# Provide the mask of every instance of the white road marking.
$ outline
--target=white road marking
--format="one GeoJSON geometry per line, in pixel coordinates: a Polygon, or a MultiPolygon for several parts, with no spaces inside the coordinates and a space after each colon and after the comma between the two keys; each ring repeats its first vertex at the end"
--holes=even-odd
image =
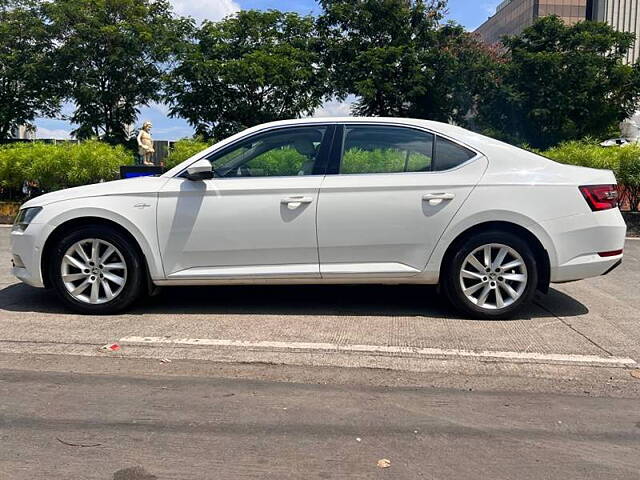
{"type": "Polygon", "coordinates": [[[120,339],[119,344],[166,345],[180,345],[226,347],[234,347],[252,349],[267,349],[321,351],[341,353],[350,352],[395,355],[410,355],[433,358],[470,358],[522,362],[545,363],[586,364],[599,364],[615,366],[636,366],[637,362],[630,358],[612,357],[605,357],[594,355],[564,354],[525,352],[499,351],[477,351],[454,349],[426,348],[398,346],[362,345],[342,345],[331,343],[292,342],[272,341],[247,341],[220,339],[175,338],[130,336],[120,339]]]}

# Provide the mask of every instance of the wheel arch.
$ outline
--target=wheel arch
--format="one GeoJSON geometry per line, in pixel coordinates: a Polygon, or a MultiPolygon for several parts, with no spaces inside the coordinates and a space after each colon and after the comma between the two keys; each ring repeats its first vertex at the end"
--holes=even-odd
{"type": "Polygon", "coordinates": [[[46,288],[51,288],[50,273],[50,264],[49,260],[51,252],[57,241],[61,238],[68,232],[82,227],[99,225],[108,226],[116,230],[132,242],[138,253],[143,260],[145,267],[145,275],[150,285],[151,276],[149,260],[144,248],[138,238],[129,230],[115,221],[103,217],[95,216],[83,216],[70,219],[63,222],[56,226],[46,239],[42,249],[42,253],[40,261],[43,282],[46,288]]]}
{"type": "Polygon", "coordinates": [[[539,268],[537,289],[547,294],[549,289],[551,269],[551,263],[549,253],[537,235],[527,228],[515,223],[507,221],[487,221],[472,226],[457,235],[447,248],[442,258],[439,271],[440,278],[444,278],[445,273],[451,262],[451,260],[457,249],[464,241],[475,234],[487,231],[498,231],[509,232],[525,238],[531,246],[536,259],[536,263],[539,268]]]}

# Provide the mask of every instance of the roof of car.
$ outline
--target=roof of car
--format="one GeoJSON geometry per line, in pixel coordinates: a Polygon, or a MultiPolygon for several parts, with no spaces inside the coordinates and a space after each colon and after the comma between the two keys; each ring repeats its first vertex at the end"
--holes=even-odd
{"type": "Polygon", "coordinates": [[[386,117],[314,117],[308,118],[279,121],[261,125],[253,128],[262,128],[274,126],[300,125],[314,123],[357,123],[380,124],[391,124],[422,127],[434,132],[453,139],[458,142],[465,144],[482,153],[487,148],[513,148],[512,146],[469,130],[459,126],[430,120],[410,118],[386,117]]]}
{"type": "Polygon", "coordinates": [[[423,127],[440,134],[454,138],[458,141],[467,142],[472,146],[477,148],[489,141],[497,141],[466,129],[459,126],[430,120],[410,118],[386,117],[314,117],[308,118],[278,121],[265,124],[255,127],[260,129],[277,126],[297,125],[315,123],[354,123],[393,124],[423,127]]]}
{"type": "Polygon", "coordinates": [[[444,123],[421,119],[390,117],[310,117],[306,118],[277,121],[261,125],[261,127],[293,125],[315,123],[369,123],[411,125],[426,127],[435,131],[443,133],[450,130],[452,134],[459,133],[466,130],[457,126],[444,123]]]}

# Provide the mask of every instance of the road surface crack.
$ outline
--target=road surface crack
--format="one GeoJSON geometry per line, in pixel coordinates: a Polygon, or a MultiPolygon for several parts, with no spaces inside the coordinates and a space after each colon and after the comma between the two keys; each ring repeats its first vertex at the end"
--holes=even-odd
{"type": "Polygon", "coordinates": [[[534,303],[548,313],[552,315],[571,330],[583,338],[591,344],[604,352],[613,358],[614,354],[587,336],[587,335],[580,331],[571,324],[548,308],[543,305],[539,302],[534,303]]]}

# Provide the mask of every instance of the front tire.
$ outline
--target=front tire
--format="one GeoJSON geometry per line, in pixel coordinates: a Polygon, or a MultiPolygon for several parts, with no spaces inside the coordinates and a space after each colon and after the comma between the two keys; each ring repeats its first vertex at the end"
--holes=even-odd
{"type": "Polygon", "coordinates": [[[516,312],[532,301],[538,282],[538,272],[534,255],[528,244],[519,237],[509,232],[497,231],[487,231],[475,235],[463,241],[451,259],[444,272],[442,284],[444,292],[452,305],[464,313],[478,319],[499,319],[512,318],[516,312]]]}
{"type": "Polygon", "coordinates": [[[49,269],[50,281],[59,297],[67,307],[79,313],[100,315],[120,312],[132,305],[142,294],[144,283],[144,264],[136,246],[119,231],[109,226],[96,225],[84,227],[66,234],[54,246],[50,260],[49,269]]]}

